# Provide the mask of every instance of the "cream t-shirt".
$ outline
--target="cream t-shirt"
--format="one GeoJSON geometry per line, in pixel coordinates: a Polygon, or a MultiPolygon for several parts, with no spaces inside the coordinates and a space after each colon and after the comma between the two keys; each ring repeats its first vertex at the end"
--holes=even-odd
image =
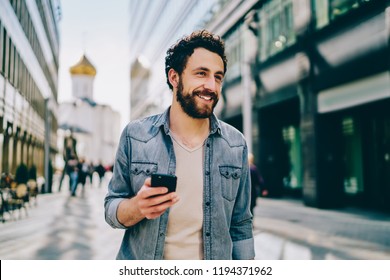
{"type": "Polygon", "coordinates": [[[171,260],[176,260],[180,259],[185,260],[198,259],[203,259],[203,241],[202,237],[203,217],[203,144],[199,147],[195,148],[191,150],[180,144],[172,137],[176,159],[177,192],[180,199],[177,203],[170,208],[167,231],[164,250],[164,259],[171,260]]]}

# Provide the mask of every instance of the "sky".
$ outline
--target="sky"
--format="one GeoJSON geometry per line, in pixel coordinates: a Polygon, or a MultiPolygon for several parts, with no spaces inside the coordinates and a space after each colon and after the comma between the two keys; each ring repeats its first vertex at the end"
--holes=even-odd
{"type": "Polygon", "coordinates": [[[70,101],[72,96],[71,89],[71,80],[69,68],[77,63],[84,53],[90,61],[96,67],[97,72],[94,83],[94,99],[97,103],[110,105],[115,110],[121,114],[121,128],[123,128],[129,119],[129,66],[129,45],[128,41],[129,35],[129,0],[61,0],[61,11],[62,17],[59,23],[60,33],[60,57],[59,80],[59,93],[58,98],[59,102],[70,101]]]}

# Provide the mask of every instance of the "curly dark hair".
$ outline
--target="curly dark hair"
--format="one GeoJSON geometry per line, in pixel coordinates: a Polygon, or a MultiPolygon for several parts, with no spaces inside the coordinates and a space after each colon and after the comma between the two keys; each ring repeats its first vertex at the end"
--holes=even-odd
{"type": "Polygon", "coordinates": [[[182,38],[175,44],[168,49],[166,54],[165,61],[165,69],[168,87],[172,90],[173,88],[169,81],[168,77],[168,73],[170,69],[174,69],[179,75],[181,75],[186,66],[188,59],[193,53],[195,48],[204,48],[219,55],[223,61],[224,67],[224,74],[227,69],[227,59],[225,55],[225,48],[224,43],[220,37],[206,30],[198,30],[200,31],[195,31],[191,34],[182,38]]]}

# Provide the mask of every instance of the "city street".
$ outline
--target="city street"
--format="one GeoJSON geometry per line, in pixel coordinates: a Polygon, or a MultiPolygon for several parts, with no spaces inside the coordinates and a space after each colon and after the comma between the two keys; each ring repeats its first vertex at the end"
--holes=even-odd
{"type": "MultiPolygon", "coordinates": [[[[255,209],[254,227],[256,251],[256,259],[276,260],[281,259],[381,259],[390,260],[390,217],[383,214],[353,209],[345,209],[341,211],[329,210],[322,210],[306,207],[299,201],[284,199],[269,199],[259,198],[258,205],[255,209]]],[[[115,258],[123,234],[123,230],[116,230],[109,227],[104,220],[103,198],[106,192],[104,183],[100,189],[96,184],[92,187],[88,184],[84,191],[79,188],[77,197],[69,197],[68,186],[64,184],[60,193],[57,185],[53,186],[55,193],[38,196],[38,202],[36,206],[32,205],[28,207],[28,217],[22,212],[22,217],[18,220],[19,213],[15,213],[15,220],[8,220],[0,226],[0,259],[12,260],[16,259],[35,260],[47,259],[62,260],[109,260],[115,258]]]]}

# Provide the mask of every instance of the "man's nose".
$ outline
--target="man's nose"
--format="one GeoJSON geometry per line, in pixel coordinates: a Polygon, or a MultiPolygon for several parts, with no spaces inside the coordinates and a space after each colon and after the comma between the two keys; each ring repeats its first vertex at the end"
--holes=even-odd
{"type": "Polygon", "coordinates": [[[216,91],[217,85],[216,81],[215,81],[214,77],[210,77],[206,79],[204,87],[208,90],[214,92],[216,91]]]}

